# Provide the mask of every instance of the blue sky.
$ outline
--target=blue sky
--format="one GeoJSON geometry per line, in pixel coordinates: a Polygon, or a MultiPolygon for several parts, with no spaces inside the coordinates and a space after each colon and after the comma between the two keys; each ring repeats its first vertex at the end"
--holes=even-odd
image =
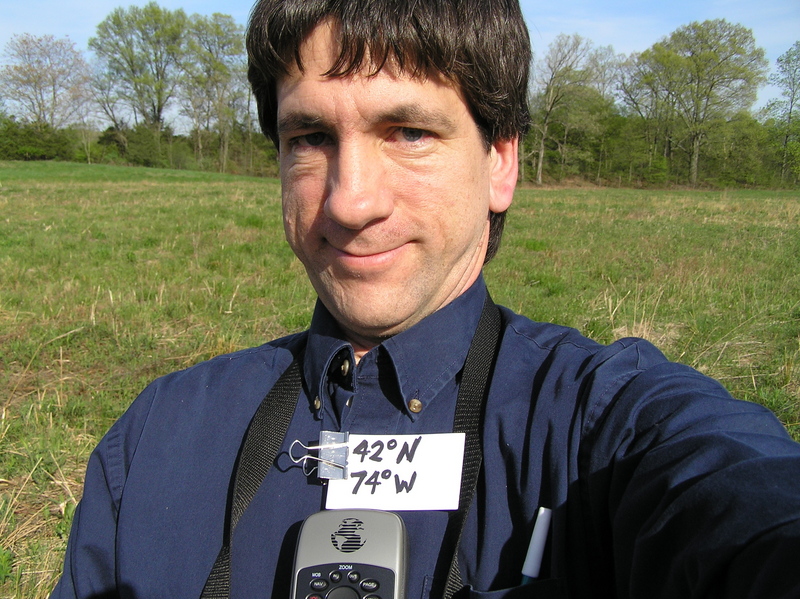
{"type": "MultiPolygon", "coordinates": [[[[800,0],[604,0],[563,0],[557,1],[521,0],[536,55],[543,55],[552,39],[560,33],[577,33],[599,45],[612,45],[619,54],[644,50],[679,27],[692,21],[721,18],[752,28],[758,44],[765,49],[770,65],[774,67],[775,60],[800,38],[800,0]]],[[[51,34],[57,37],[69,36],[80,48],[85,49],[89,37],[93,35],[97,24],[115,7],[142,4],[147,0],[132,2],[125,0],[0,0],[0,48],[4,47],[14,33],[28,33],[38,35],[51,34]]],[[[182,8],[188,13],[210,14],[220,12],[231,15],[242,24],[246,22],[253,0],[157,0],[160,5],[171,9],[182,8]]],[[[759,95],[759,104],[777,95],[777,91],[768,87],[759,95]]]]}

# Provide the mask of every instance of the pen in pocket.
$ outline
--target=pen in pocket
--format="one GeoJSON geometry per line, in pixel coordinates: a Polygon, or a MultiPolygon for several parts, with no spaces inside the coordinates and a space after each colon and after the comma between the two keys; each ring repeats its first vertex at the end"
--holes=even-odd
{"type": "Polygon", "coordinates": [[[538,511],[525,560],[522,569],[522,584],[526,584],[539,577],[541,564],[550,526],[551,514],[551,509],[540,507],[538,511]]]}

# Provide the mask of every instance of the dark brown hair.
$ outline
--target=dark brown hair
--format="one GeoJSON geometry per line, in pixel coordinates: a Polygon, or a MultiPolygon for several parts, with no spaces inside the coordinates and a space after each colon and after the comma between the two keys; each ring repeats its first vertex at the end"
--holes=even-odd
{"type": "MultiPolygon", "coordinates": [[[[340,55],[327,76],[344,76],[365,69],[371,73],[377,72],[389,61],[402,72],[415,76],[437,73],[455,84],[463,95],[488,149],[495,141],[516,138],[525,134],[529,126],[527,92],[531,53],[527,29],[517,0],[260,0],[252,10],[247,35],[248,75],[257,103],[261,129],[278,146],[276,85],[295,63],[302,70],[300,51],[303,40],[323,21],[330,20],[339,26],[341,46],[340,55]]],[[[505,212],[491,215],[490,238],[486,261],[492,258],[499,247],[505,212]]]]}

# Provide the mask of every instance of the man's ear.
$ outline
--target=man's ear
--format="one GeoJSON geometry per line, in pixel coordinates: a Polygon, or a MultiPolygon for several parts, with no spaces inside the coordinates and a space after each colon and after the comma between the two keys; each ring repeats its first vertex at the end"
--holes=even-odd
{"type": "Polygon", "coordinates": [[[491,153],[490,211],[496,213],[505,212],[511,204],[518,174],[518,137],[506,140],[498,140],[492,144],[491,153]]]}

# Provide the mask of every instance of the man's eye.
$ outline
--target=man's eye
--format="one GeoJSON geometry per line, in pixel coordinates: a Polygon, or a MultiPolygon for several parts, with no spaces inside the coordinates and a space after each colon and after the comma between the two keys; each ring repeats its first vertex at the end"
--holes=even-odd
{"type": "Polygon", "coordinates": [[[415,142],[419,141],[426,135],[426,131],[420,129],[405,127],[400,129],[403,140],[407,142],[415,142]]]}
{"type": "Polygon", "coordinates": [[[326,143],[327,139],[327,134],[320,132],[316,132],[296,137],[293,141],[297,146],[318,147],[326,143]]]}

